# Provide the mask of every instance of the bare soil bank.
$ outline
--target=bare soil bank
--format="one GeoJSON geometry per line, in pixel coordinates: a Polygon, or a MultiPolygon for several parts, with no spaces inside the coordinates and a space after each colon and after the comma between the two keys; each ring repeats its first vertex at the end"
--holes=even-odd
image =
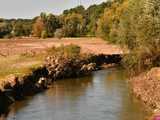
{"type": "Polygon", "coordinates": [[[153,110],[153,118],[150,119],[154,120],[153,119],[155,115],[160,115],[160,68],[152,68],[150,71],[143,73],[138,76],[131,79],[132,86],[133,90],[133,92],[136,96],[138,98],[142,101],[143,101],[145,105],[149,107],[152,112],[153,110]]]}

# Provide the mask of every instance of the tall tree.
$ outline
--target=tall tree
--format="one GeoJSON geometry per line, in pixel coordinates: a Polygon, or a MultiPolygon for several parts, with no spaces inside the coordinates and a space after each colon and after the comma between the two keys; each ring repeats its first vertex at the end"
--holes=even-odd
{"type": "Polygon", "coordinates": [[[66,18],[65,16],[65,21],[63,29],[64,29],[65,33],[66,36],[73,37],[77,37],[83,35],[85,31],[85,20],[82,15],[73,13],[71,14],[69,14],[66,18]]]}
{"type": "Polygon", "coordinates": [[[10,35],[12,30],[12,25],[9,23],[7,23],[3,21],[1,21],[0,24],[0,38],[2,38],[6,36],[6,35],[10,35]]]}
{"type": "Polygon", "coordinates": [[[45,28],[45,25],[42,19],[40,18],[42,17],[38,17],[33,26],[33,30],[32,33],[33,31],[33,36],[37,37],[41,37],[41,35],[45,28]]]}

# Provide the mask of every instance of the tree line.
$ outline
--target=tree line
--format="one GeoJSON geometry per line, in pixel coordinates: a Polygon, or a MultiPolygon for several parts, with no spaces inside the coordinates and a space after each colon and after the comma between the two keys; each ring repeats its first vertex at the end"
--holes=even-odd
{"type": "Polygon", "coordinates": [[[0,38],[7,38],[24,36],[28,37],[29,36],[40,37],[44,38],[49,37],[71,37],[90,36],[95,36],[96,28],[97,21],[101,14],[103,14],[105,8],[111,4],[109,2],[105,2],[99,5],[93,5],[89,7],[86,9],[82,6],[78,6],[74,8],[66,10],[64,10],[62,14],[57,16],[51,13],[47,14],[48,13],[43,12],[38,16],[37,16],[32,19],[5,19],[1,18],[0,21],[0,38]]]}
{"type": "Polygon", "coordinates": [[[123,61],[125,65],[129,70],[133,70],[133,72],[138,73],[152,67],[155,67],[160,66],[160,34],[160,1],[158,0],[116,0],[110,7],[105,9],[103,14],[98,21],[98,25],[97,32],[101,37],[107,40],[112,43],[119,44],[123,47],[127,48],[128,49],[130,54],[129,54],[125,56],[123,61]]]}

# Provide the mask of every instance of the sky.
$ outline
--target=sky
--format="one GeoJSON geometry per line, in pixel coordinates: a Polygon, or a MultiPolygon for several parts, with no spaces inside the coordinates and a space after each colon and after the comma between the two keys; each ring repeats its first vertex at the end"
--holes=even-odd
{"type": "MultiPolygon", "coordinates": [[[[0,0],[0,18],[9,18],[7,19],[14,18],[32,18],[39,15],[42,12],[52,13],[57,15],[63,12],[63,10],[75,7],[75,6],[79,5],[80,1],[79,3],[80,0],[0,0]]],[[[87,7],[90,5],[95,4],[99,4],[106,1],[107,0],[81,0],[81,4],[87,7]]]]}

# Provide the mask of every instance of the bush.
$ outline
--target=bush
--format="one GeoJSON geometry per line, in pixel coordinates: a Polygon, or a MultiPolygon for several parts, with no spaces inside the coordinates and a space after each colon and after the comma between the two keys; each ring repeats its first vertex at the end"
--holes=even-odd
{"type": "Polygon", "coordinates": [[[65,36],[65,32],[62,28],[60,29],[56,29],[55,34],[54,32],[54,37],[61,39],[61,38],[65,36]]]}
{"type": "Polygon", "coordinates": [[[11,34],[6,34],[8,35],[4,36],[5,39],[9,39],[13,37],[11,34]]]}
{"type": "Polygon", "coordinates": [[[42,38],[44,39],[48,37],[47,33],[45,30],[43,32],[42,30],[41,37],[42,38]]]}
{"type": "Polygon", "coordinates": [[[80,47],[76,45],[71,44],[66,46],[62,45],[61,46],[56,48],[57,47],[53,47],[47,50],[48,55],[62,56],[63,57],[70,58],[74,58],[80,56],[81,47],[80,49],[80,47]]]}

